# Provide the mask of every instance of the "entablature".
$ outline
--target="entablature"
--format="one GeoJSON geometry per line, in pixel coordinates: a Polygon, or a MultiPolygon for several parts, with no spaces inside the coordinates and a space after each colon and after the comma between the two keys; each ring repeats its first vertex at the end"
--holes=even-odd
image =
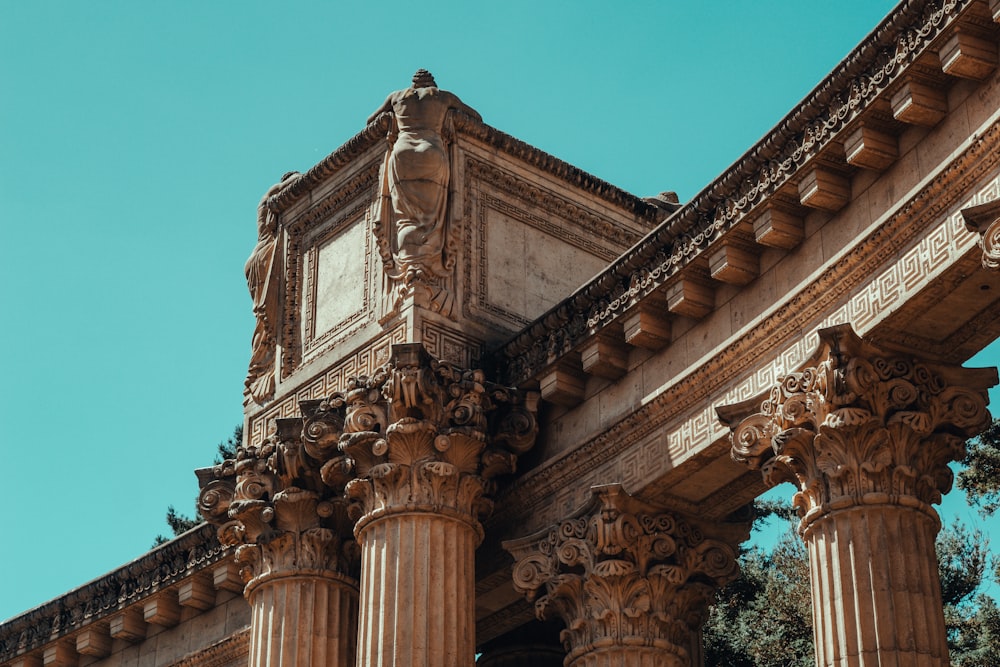
{"type": "Polygon", "coordinates": [[[916,0],[901,4],[775,128],[714,181],[635,246],[565,300],[534,321],[502,349],[501,367],[506,370],[505,382],[543,387],[543,397],[564,405],[582,401],[582,378],[592,371],[573,358],[588,359],[601,370],[632,348],[669,345],[671,322],[703,319],[717,307],[719,293],[730,295],[759,276],[762,258],[773,252],[793,252],[805,237],[807,219],[829,221],[852,202],[852,180],[888,170],[901,153],[899,141],[909,129],[935,127],[949,112],[949,89],[964,81],[977,85],[991,76],[997,64],[998,3],[979,0],[938,3],[916,0]]]}
{"type": "MultiPolygon", "coordinates": [[[[244,586],[232,557],[232,550],[219,544],[213,527],[203,524],[153,549],[130,563],[0,625],[0,664],[4,667],[27,667],[31,666],[74,667],[84,659],[93,662],[110,656],[129,647],[149,642],[159,645],[157,635],[228,604],[247,607],[240,594],[244,586]]],[[[200,620],[201,629],[197,634],[207,642],[199,646],[196,641],[181,642],[174,639],[164,642],[158,664],[173,664],[177,660],[181,664],[231,664],[227,662],[203,663],[194,657],[184,662],[185,655],[196,654],[213,642],[220,642],[210,652],[227,658],[245,651],[245,637],[238,633],[249,621],[249,607],[230,618],[214,613],[212,622],[200,620]],[[220,636],[211,638],[213,630],[220,636]]]]}

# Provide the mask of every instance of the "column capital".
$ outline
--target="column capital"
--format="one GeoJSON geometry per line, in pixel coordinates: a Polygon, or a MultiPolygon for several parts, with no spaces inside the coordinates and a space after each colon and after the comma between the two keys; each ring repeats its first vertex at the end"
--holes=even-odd
{"type": "Polygon", "coordinates": [[[298,419],[279,419],[278,430],[261,445],[239,447],[236,459],[227,460],[213,467],[197,470],[201,488],[198,500],[199,511],[206,520],[217,525],[221,543],[236,546],[236,560],[240,565],[248,597],[259,584],[274,578],[286,576],[308,576],[353,582],[357,575],[359,550],[351,535],[346,502],[328,489],[321,480],[319,463],[310,456],[300,435],[298,419]]]}
{"type": "Polygon", "coordinates": [[[986,203],[964,209],[961,212],[967,229],[972,232],[980,234],[980,243],[983,251],[982,266],[989,270],[1000,271],[1000,198],[986,203]]]}
{"type": "Polygon", "coordinates": [[[633,658],[647,649],[655,658],[651,665],[688,665],[692,634],[702,625],[716,588],[739,576],[735,546],[748,535],[749,525],[702,525],[633,498],[619,484],[592,488],[592,501],[564,521],[530,536],[505,542],[502,546],[514,557],[513,586],[534,603],[540,620],[560,619],[567,625],[561,637],[568,650],[567,666],[591,653],[614,653],[633,658]]]}
{"type": "Polygon", "coordinates": [[[377,518],[399,512],[427,511],[447,515],[472,525],[481,534],[478,518],[489,513],[493,505],[488,497],[493,489],[493,477],[514,471],[517,457],[535,444],[537,394],[522,392],[488,382],[483,371],[465,369],[431,358],[420,344],[393,345],[390,360],[370,376],[351,378],[345,392],[335,394],[313,408],[304,421],[304,439],[313,454],[326,459],[321,475],[330,488],[343,488],[351,502],[352,518],[357,518],[356,535],[377,518]]]}
{"type": "Polygon", "coordinates": [[[819,331],[820,348],[800,370],[781,377],[765,396],[717,409],[721,419],[732,427],[732,455],[735,460],[761,470],[768,485],[789,481],[799,489],[793,500],[803,520],[802,528],[828,511],[856,505],[901,504],[916,507],[935,515],[929,504],[938,502],[952,485],[952,474],[947,464],[964,456],[964,441],[989,425],[987,388],[997,383],[996,369],[969,369],[926,362],[911,355],[877,347],[859,338],[847,324],[819,331]]]}

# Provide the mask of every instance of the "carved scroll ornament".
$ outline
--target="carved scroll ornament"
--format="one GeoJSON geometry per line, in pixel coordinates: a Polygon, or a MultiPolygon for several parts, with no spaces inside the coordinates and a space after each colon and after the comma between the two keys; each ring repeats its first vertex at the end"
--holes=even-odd
{"type": "Polygon", "coordinates": [[[739,576],[734,546],[747,535],[748,525],[728,526],[722,539],[706,535],[703,527],[628,496],[618,484],[594,488],[592,501],[572,517],[542,532],[502,544],[516,561],[513,572],[514,587],[534,603],[540,620],[560,619],[567,625],[561,636],[568,653],[565,665],[573,666],[593,651],[619,652],[621,656],[638,657],[628,650],[649,648],[658,657],[648,665],[689,665],[692,634],[702,625],[716,588],[739,576]]]}
{"type": "Polygon", "coordinates": [[[981,235],[980,241],[983,253],[982,266],[988,270],[1000,271],[1000,200],[995,200],[984,204],[968,208],[961,211],[968,230],[981,235]]]}
{"type": "Polygon", "coordinates": [[[249,592],[258,585],[274,577],[303,574],[339,578],[344,575],[356,578],[360,550],[351,538],[346,502],[326,488],[319,475],[319,462],[310,457],[299,435],[300,425],[297,420],[281,420],[278,432],[259,446],[243,446],[238,449],[237,458],[197,472],[202,486],[198,501],[199,512],[210,522],[217,525],[220,543],[236,546],[236,559],[249,592]]]}
{"type": "Polygon", "coordinates": [[[296,572],[351,574],[356,571],[359,549],[350,536],[354,520],[356,534],[367,523],[390,512],[427,511],[448,514],[467,522],[482,536],[478,518],[490,511],[495,477],[514,470],[517,456],[532,447],[536,433],[537,396],[487,382],[481,370],[465,370],[431,358],[419,344],[393,345],[390,360],[371,375],[349,379],[347,389],[324,400],[301,401],[302,419],[277,419],[277,431],[260,445],[241,445],[236,458],[197,472],[200,480],[199,510],[207,520],[217,525],[221,542],[235,546],[249,590],[271,577],[296,572]]]}
{"type": "Polygon", "coordinates": [[[356,534],[371,520],[396,511],[428,511],[450,514],[467,521],[481,532],[477,518],[490,512],[494,477],[514,470],[517,456],[533,446],[536,431],[537,394],[523,393],[487,382],[482,371],[461,369],[430,357],[419,344],[393,345],[390,361],[369,377],[351,378],[345,392],[335,394],[321,404],[304,420],[304,439],[315,455],[328,459],[322,470],[323,479],[331,488],[343,488],[352,505],[352,517],[359,519],[356,534]]]}
{"type": "Polygon", "coordinates": [[[802,518],[801,530],[828,511],[855,505],[903,504],[919,508],[936,517],[930,506],[952,487],[952,474],[947,464],[964,457],[964,441],[989,425],[986,389],[997,382],[996,370],[938,366],[904,354],[881,350],[861,340],[846,324],[820,331],[821,347],[805,369],[782,377],[763,401],[759,399],[718,409],[720,417],[732,426],[732,457],[760,471],[770,486],[787,481],[798,487],[793,502],[802,518]]]}

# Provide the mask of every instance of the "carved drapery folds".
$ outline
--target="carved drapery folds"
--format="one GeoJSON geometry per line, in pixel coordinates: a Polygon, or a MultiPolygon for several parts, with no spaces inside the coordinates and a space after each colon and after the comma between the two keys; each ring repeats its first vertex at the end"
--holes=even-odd
{"type": "Polygon", "coordinates": [[[916,507],[935,515],[930,506],[951,488],[952,474],[946,464],[964,457],[964,441],[982,430],[989,422],[986,389],[996,383],[996,370],[935,366],[902,354],[883,351],[861,340],[846,324],[820,331],[821,349],[804,371],[786,374],[763,401],[759,399],[718,409],[721,418],[733,426],[732,458],[761,470],[768,485],[789,481],[798,488],[793,501],[801,515],[803,531],[814,519],[829,511],[854,505],[899,504],[916,507]]]}
{"type": "Polygon", "coordinates": [[[965,209],[961,212],[965,221],[966,226],[969,231],[981,234],[981,246],[983,251],[982,266],[988,270],[1000,271],[1000,199],[965,209]]]}
{"type": "Polygon", "coordinates": [[[543,620],[559,618],[567,625],[561,636],[568,653],[565,665],[627,664],[689,666],[691,642],[703,622],[716,588],[739,575],[734,546],[747,536],[748,525],[700,525],[628,496],[619,485],[594,487],[592,501],[575,515],[544,531],[502,545],[516,560],[513,572],[514,587],[535,603],[537,616],[543,620]]]}
{"type": "Polygon", "coordinates": [[[412,296],[423,306],[450,316],[454,305],[452,294],[444,283],[455,262],[455,238],[446,227],[446,212],[451,169],[449,151],[453,133],[449,120],[453,110],[461,111],[480,122],[480,116],[452,93],[439,89],[429,71],[421,69],[414,74],[410,88],[393,92],[368,120],[369,124],[384,112],[391,113],[393,118],[387,138],[390,145],[380,175],[380,198],[375,210],[375,228],[386,276],[393,286],[394,308],[405,298],[412,296]]]}
{"type": "Polygon", "coordinates": [[[302,176],[297,171],[284,174],[280,182],[269,188],[259,203],[257,217],[258,241],[245,265],[245,273],[256,321],[251,344],[251,354],[245,386],[245,401],[260,404],[273,398],[275,387],[277,332],[279,327],[278,304],[282,270],[278,217],[272,208],[272,200],[302,176]]]}

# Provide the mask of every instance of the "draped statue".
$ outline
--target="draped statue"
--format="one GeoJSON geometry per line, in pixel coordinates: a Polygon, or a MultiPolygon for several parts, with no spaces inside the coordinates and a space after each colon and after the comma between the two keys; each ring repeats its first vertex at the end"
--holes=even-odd
{"type": "Polygon", "coordinates": [[[395,128],[390,128],[391,150],[387,152],[381,174],[381,202],[378,215],[381,241],[385,246],[383,256],[389,277],[407,284],[415,282],[433,282],[446,272],[445,245],[445,217],[450,170],[445,128],[448,111],[459,110],[481,122],[479,114],[452,93],[439,89],[430,73],[420,68],[414,75],[412,86],[392,93],[369,119],[369,124],[385,111],[393,114],[395,128]]]}
{"type": "Polygon", "coordinates": [[[277,215],[270,207],[270,199],[301,176],[298,172],[287,172],[280,182],[269,188],[258,205],[257,223],[258,227],[258,241],[244,267],[256,322],[251,345],[251,354],[244,392],[246,398],[259,404],[273,397],[275,388],[277,334],[279,323],[278,309],[281,263],[277,215]]]}

